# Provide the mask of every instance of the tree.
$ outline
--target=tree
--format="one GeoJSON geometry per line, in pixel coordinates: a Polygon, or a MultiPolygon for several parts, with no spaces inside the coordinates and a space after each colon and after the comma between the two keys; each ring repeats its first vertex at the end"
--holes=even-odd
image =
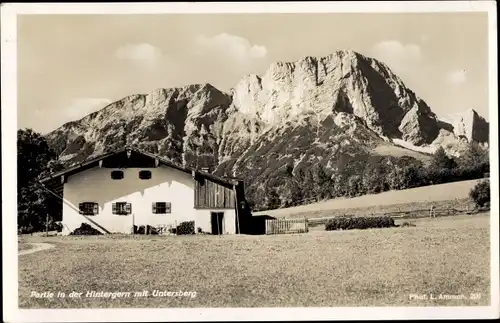
{"type": "MultiPolygon", "coordinates": [[[[340,197],[348,195],[348,189],[346,185],[347,181],[348,183],[348,178],[345,172],[343,172],[335,171],[332,178],[331,193],[332,197],[340,197]]],[[[361,187],[361,184],[358,186],[361,187]]]]}
{"type": "Polygon", "coordinates": [[[409,188],[418,187],[422,185],[423,184],[422,179],[422,173],[420,167],[414,165],[410,165],[403,168],[402,177],[401,189],[405,189],[409,188]]]}
{"type": "Polygon", "coordinates": [[[473,141],[469,143],[465,152],[460,159],[460,166],[466,168],[477,168],[482,167],[486,164],[490,165],[489,164],[489,154],[488,150],[483,148],[476,142],[473,141]]]}
{"type": "Polygon", "coordinates": [[[389,188],[389,190],[399,190],[403,188],[404,176],[404,167],[396,164],[388,171],[390,172],[386,175],[387,177],[387,181],[389,188]]]}
{"type": "Polygon", "coordinates": [[[280,193],[281,207],[289,207],[301,204],[303,199],[302,193],[300,187],[298,183],[294,178],[290,178],[284,185],[280,187],[280,193]]]}
{"type": "Polygon", "coordinates": [[[286,169],[287,179],[282,187],[281,192],[282,207],[288,207],[302,204],[304,198],[303,191],[301,187],[301,181],[303,177],[303,171],[297,169],[297,174],[293,175],[293,165],[287,165],[286,169]]]}
{"type": "Polygon", "coordinates": [[[312,171],[314,187],[313,188],[314,194],[317,200],[320,200],[326,198],[331,197],[330,190],[331,192],[330,185],[331,178],[327,174],[323,166],[319,163],[314,166],[312,171]]]}
{"type": "Polygon", "coordinates": [[[303,168],[299,168],[296,172],[296,176],[295,177],[299,183],[302,197],[305,200],[307,200],[314,196],[314,190],[313,192],[314,184],[313,175],[311,169],[308,169],[304,170],[303,168]]]}
{"type": "Polygon", "coordinates": [[[49,215],[49,223],[55,214],[52,212],[50,207],[53,200],[49,193],[44,190],[39,186],[33,183],[34,184],[21,188],[20,193],[18,196],[18,228],[23,233],[27,233],[39,231],[44,231],[47,217],[49,215]]]}
{"type": "Polygon", "coordinates": [[[381,174],[380,168],[377,164],[367,163],[363,171],[361,180],[362,186],[363,191],[369,194],[372,193],[379,193],[381,190],[381,182],[383,178],[383,174],[381,174]]]}
{"type": "Polygon", "coordinates": [[[437,170],[448,169],[452,169],[456,167],[456,162],[451,158],[447,155],[443,147],[439,147],[434,154],[430,163],[429,167],[437,170]]]}
{"type": "Polygon", "coordinates": [[[350,197],[355,197],[363,194],[362,179],[360,175],[352,175],[348,177],[347,186],[347,195],[350,197]]]}
{"type": "Polygon", "coordinates": [[[265,203],[265,209],[269,210],[279,208],[280,204],[280,199],[278,194],[276,188],[269,180],[266,184],[264,193],[265,203]]]}
{"type": "Polygon", "coordinates": [[[35,132],[30,129],[18,130],[17,135],[17,154],[18,176],[18,188],[27,186],[32,181],[45,169],[46,169],[50,161],[56,158],[56,154],[50,149],[45,139],[40,134],[35,132]]]}
{"type": "Polygon", "coordinates": [[[62,163],[56,159],[56,155],[49,147],[45,139],[40,134],[35,132],[30,129],[18,130],[17,136],[17,140],[18,185],[17,189],[18,197],[18,228],[24,232],[29,232],[43,230],[46,220],[46,215],[53,216],[50,211],[53,202],[53,198],[49,197],[49,193],[43,190],[37,182],[37,178],[51,171],[55,171],[62,168],[62,163]]]}

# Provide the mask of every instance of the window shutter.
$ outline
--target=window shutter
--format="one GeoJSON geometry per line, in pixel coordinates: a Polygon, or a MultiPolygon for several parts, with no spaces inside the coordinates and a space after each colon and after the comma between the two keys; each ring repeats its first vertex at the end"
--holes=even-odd
{"type": "Polygon", "coordinates": [[[172,203],[169,202],[165,203],[165,213],[171,213],[171,204],[172,203]]]}
{"type": "Polygon", "coordinates": [[[157,212],[157,205],[154,201],[152,204],[152,210],[153,214],[156,214],[157,212]]]}
{"type": "Polygon", "coordinates": [[[127,203],[126,206],[126,213],[129,214],[131,213],[131,203],[127,203]]]}
{"type": "Polygon", "coordinates": [[[98,204],[99,203],[94,203],[93,207],[93,211],[94,215],[98,214],[99,213],[98,204]]]}
{"type": "Polygon", "coordinates": [[[115,214],[117,213],[117,205],[118,204],[114,203],[112,205],[112,213],[115,214]]]}

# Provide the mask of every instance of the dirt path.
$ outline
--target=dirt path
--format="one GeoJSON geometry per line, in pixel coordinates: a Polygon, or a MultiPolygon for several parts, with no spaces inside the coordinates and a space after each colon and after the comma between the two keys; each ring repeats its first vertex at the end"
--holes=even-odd
{"type": "Polygon", "coordinates": [[[19,251],[18,254],[19,256],[33,253],[40,251],[49,249],[54,248],[54,245],[46,243],[26,243],[33,246],[33,248],[28,249],[19,251]]]}

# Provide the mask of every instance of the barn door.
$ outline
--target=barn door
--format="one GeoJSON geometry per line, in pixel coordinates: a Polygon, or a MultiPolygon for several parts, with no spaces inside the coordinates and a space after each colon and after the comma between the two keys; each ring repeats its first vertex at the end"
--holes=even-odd
{"type": "Polygon", "coordinates": [[[223,230],[224,214],[223,212],[211,212],[211,228],[212,234],[216,235],[220,235],[223,234],[223,230]]]}

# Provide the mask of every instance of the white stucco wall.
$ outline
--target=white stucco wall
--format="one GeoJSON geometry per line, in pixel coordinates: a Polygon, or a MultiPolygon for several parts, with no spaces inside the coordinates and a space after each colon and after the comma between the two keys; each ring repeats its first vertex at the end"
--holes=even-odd
{"type": "MultiPolygon", "coordinates": [[[[63,233],[67,234],[77,228],[84,222],[94,221],[110,232],[131,233],[133,225],[176,225],[184,221],[195,221],[195,228],[200,227],[210,233],[211,228],[210,224],[211,210],[195,210],[194,205],[194,182],[190,174],[165,166],[161,166],[157,168],[135,168],[121,169],[124,173],[124,178],[120,180],[111,180],[111,171],[116,169],[97,167],[69,176],[64,186],[63,196],[64,200],[63,207],[63,233]],[[97,202],[99,206],[99,214],[94,216],[84,216],[77,213],[80,202],[97,202]],[[132,204],[132,214],[126,215],[118,215],[112,214],[112,204],[116,202],[128,202],[132,204]],[[171,213],[165,214],[152,214],[152,202],[171,202],[171,213]],[[139,171],[144,169],[150,170],[152,174],[151,180],[141,180],[138,175],[139,171]]],[[[213,211],[224,212],[225,226],[225,232],[235,233],[235,224],[234,209],[213,211]]]]}

